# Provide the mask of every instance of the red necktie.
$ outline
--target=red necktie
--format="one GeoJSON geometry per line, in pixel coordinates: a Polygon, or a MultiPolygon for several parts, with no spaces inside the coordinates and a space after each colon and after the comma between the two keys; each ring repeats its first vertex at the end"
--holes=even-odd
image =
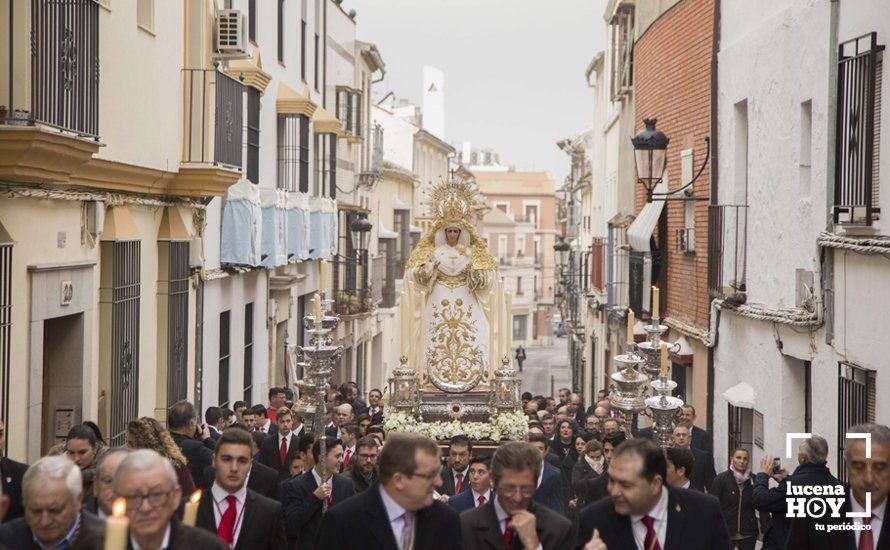
{"type": "MultiPolygon", "coordinates": [[[[871,530],[863,530],[859,532],[860,536],[858,545],[856,550],[874,550],[874,546],[873,535],[871,530]]],[[[872,518],[868,517],[869,518],[862,518],[863,525],[869,525],[872,518]]]]}
{"type": "Polygon", "coordinates": [[[510,528],[511,519],[509,516],[505,521],[505,530],[503,535],[505,544],[505,550],[510,550],[514,532],[510,528]]]}
{"type": "Polygon", "coordinates": [[[282,438],[280,448],[280,461],[282,466],[286,466],[287,448],[287,438],[286,436],[282,438]]]}
{"type": "Polygon", "coordinates": [[[226,496],[226,502],[228,503],[228,507],[222,515],[218,525],[218,536],[225,542],[231,546],[234,541],[234,532],[236,517],[236,498],[232,495],[226,496]]]}
{"type": "Polygon", "coordinates": [[[348,467],[352,452],[351,450],[347,449],[344,458],[342,466],[343,471],[344,469],[345,471],[348,467]]]}
{"type": "Polygon", "coordinates": [[[456,475],[457,479],[457,481],[455,485],[455,494],[459,493],[461,490],[462,486],[463,474],[458,472],[456,475]]]}
{"type": "Polygon", "coordinates": [[[644,550],[662,550],[654,527],[654,520],[651,516],[645,515],[642,520],[647,529],[644,544],[644,550]]]}
{"type": "Polygon", "coordinates": [[[479,506],[484,505],[486,501],[486,497],[484,495],[480,495],[478,498],[478,500],[479,506]]]}

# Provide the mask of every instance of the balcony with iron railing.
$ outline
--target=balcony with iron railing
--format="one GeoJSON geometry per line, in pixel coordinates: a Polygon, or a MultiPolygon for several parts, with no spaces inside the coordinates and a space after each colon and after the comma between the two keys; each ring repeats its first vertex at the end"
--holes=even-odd
{"type": "Polygon", "coordinates": [[[366,252],[363,259],[350,256],[338,256],[330,263],[333,273],[333,296],[335,313],[346,316],[357,316],[367,314],[375,308],[377,303],[372,290],[375,285],[371,282],[369,271],[362,266],[367,265],[368,255],[366,252]]]}
{"type": "Polygon", "coordinates": [[[535,257],[530,255],[517,254],[515,255],[505,255],[499,257],[499,264],[503,266],[520,267],[534,267],[536,264],[535,257]]]}
{"type": "Polygon", "coordinates": [[[605,291],[605,265],[606,239],[601,237],[596,237],[592,239],[590,257],[589,255],[590,267],[590,283],[593,288],[601,293],[605,291]]]}
{"type": "Polygon", "coordinates": [[[237,80],[215,69],[183,69],[185,121],[183,152],[183,163],[190,163],[223,165],[241,168],[243,148],[242,129],[243,85],[237,80]]]}
{"type": "Polygon", "coordinates": [[[747,222],[748,205],[709,205],[708,236],[709,278],[709,299],[722,299],[732,293],[746,293],[747,222]]]}

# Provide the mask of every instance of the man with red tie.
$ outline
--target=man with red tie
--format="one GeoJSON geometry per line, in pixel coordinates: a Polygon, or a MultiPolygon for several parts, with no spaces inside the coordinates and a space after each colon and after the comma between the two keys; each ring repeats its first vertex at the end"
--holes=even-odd
{"type": "Polygon", "coordinates": [[[638,438],[622,442],[614,451],[609,466],[609,498],[600,500],[584,508],[579,515],[580,536],[578,543],[586,550],[626,549],[673,550],[699,548],[713,550],[730,550],[731,544],[719,503],[714,497],[690,490],[667,486],[666,458],[663,450],[650,440],[638,438]]]}
{"type": "Polygon", "coordinates": [[[289,466],[289,457],[296,454],[298,437],[293,433],[294,416],[292,411],[286,407],[281,407],[276,413],[277,433],[266,438],[261,445],[258,458],[258,462],[276,470],[279,474],[279,483],[290,477],[289,466]]]}
{"type": "MultiPolygon", "coordinates": [[[[442,469],[441,475],[443,483],[438,492],[444,497],[450,497],[465,491],[470,490],[470,485],[467,478],[469,461],[472,454],[472,444],[468,437],[464,435],[456,435],[451,438],[449,447],[448,462],[442,469]]],[[[448,498],[442,498],[442,502],[447,502],[448,498]]]]}
{"type": "Polygon", "coordinates": [[[342,461],[340,472],[348,471],[351,465],[351,461],[356,451],[356,443],[360,436],[360,428],[355,424],[349,424],[341,428],[342,439],[341,440],[344,448],[343,463],[342,461]]]}
{"type": "Polygon", "coordinates": [[[510,442],[499,446],[491,461],[491,475],[494,480],[494,498],[482,505],[461,514],[461,535],[464,550],[482,550],[494,548],[509,550],[561,550],[573,547],[574,531],[571,521],[547,507],[534,502],[533,498],[537,486],[536,482],[543,462],[540,452],[531,444],[523,442],[510,442]]]}
{"type": "Polygon", "coordinates": [[[248,431],[231,429],[223,432],[219,439],[213,457],[215,479],[210,491],[204,492],[199,505],[196,526],[216,534],[228,547],[236,550],[264,548],[276,550],[284,550],[288,548],[283,525],[280,504],[249,489],[246,483],[251,468],[252,438],[248,431]]]}
{"type": "Polygon", "coordinates": [[[474,508],[483,505],[492,499],[492,494],[490,472],[490,465],[491,457],[487,456],[475,456],[470,459],[468,471],[469,483],[472,490],[462,492],[454,496],[448,500],[448,505],[455,509],[459,514],[474,508]]]}
{"type": "Polygon", "coordinates": [[[382,396],[382,392],[378,389],[375,388],[370,391],[368,397],[368,410],[366,414],[370,417],[372,424],[382,423],[383,417],[383,407],[380,403],[382,396]]]}

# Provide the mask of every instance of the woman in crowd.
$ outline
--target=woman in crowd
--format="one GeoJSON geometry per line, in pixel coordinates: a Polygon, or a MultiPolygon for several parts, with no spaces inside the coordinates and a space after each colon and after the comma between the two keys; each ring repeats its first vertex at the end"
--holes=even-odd
{"type": "Polygon", "coordinates": [[[64,450],[66,456],[74,462],[81,470],[84,494],[89,498],[93,496],[92,486],[96,471],[96,465],[100,456],[107,450],[104,444],[96,435],[94,429],[87,425],[82,424],[71,427],[67,435],[64,450]]]}
{"type": "Polygon", "coordinates": [[[188,469],[186,459],[168,431],[164,429],[158,421],[149,417],[142,417],[127,424],[127,446],[133,449],[150,449],[155,451],[170,460],[176,471],[178,480],[182,490],[182,498],[184,502],[196,491],[196,486],[188,469]]]}
{"type": "Polygon", "coordinates": [[[729,469],[718,474],[713,481],[709,489],[711,495],[716,497],[720,502],[723,516],[734,546],[739,550],[754,550],[758,535],[758,522],[752,500],[753,488],[753,481],[751,477],[749,450],[742,448],[736,448],[732,453],[729,469]]]}
{"type": "Polygon", "coordinates": [[[578,433],[577,426],[574,420],[568,419],[563,419],[556,424],[556,432],[550,446],[550,450],[556,454],[562,460],[569,455],[573,456],[573,460],[577,461],[579,454],[575,447],[575,440],[578,433]]]}
{"type": "Polygon", "coordinates": [[[599,441],[592,439],[585,444],[581,459],[575,465],[573,469],[571,479],[573,492],[575,496],[575,505],[576,509],[582,509],[587,503],[586,498],[589,493],[588,489],[591,481],[597,478],[604,472],[605,466],[605,462],[603,454],[603,446],[599,441]]]}

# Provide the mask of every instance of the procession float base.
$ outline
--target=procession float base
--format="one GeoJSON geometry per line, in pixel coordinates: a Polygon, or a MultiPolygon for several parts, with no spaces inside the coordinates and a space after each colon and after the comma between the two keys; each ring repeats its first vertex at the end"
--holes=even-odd
{"type": "Polygon", "coordinates": [[[491,391],[479,390],[459,393],[451,393],[439,391],[423,391],[419,411],[423,420],[430,422],[448,422],[456,420],[463,422],[488,422],[491,418],[491,391]]]}

